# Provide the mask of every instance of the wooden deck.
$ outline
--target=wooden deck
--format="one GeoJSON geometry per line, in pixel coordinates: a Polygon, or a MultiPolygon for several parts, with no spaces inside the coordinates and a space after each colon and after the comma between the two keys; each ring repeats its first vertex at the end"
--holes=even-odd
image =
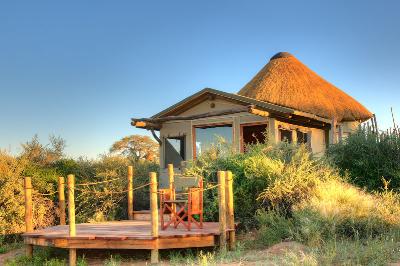
{"type": "Polygon", "coordinates": [[[219,223],[214,223],[206,222],[203,229],[193,228],[190,232],[180,225],[176,230],[172,227],[165,230],[159,229],[159,237],[151,237],[151,225],[149,221],[119,221],[95,223],[76,224],[76,237],[69,237],[69,225],[62,225],[50,227],[23,234],[24,239],[26,244],[64,248],[79,249],[166,249],[179,248],[202,247],[207,247],[216,245],[220,234],[219,229],[219,223]]]}

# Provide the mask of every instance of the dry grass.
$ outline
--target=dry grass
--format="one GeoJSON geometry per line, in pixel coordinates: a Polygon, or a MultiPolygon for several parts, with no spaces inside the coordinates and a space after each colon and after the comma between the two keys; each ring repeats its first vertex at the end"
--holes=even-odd
{"type": "Polygon", "coordinates": [[[323,217],[330,220],[342,221],[347,219],[356,220],[378,220],[385,224],[392,226],[399,226],[400,222],[398,219],[400,212],[399,195],[395,193],[388,191],[381,193],[370,194],[358,188],[339,180],[328,180],[315,187],[314,195],[310,199],[299,204],[294,208],[299,209],[307,208],[317,212],[323,217]]]}

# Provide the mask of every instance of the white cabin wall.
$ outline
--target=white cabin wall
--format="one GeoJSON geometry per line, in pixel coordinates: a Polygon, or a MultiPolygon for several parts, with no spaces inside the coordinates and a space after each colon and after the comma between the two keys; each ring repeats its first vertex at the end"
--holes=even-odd
{"type": "Polygon", "coordinates": [[[358,128],[360,124],[361,123],[357,121],[354,121],[350,122],[343,122],[340,124],[342,127],[343,136],[341,137],[344,139],[352,133],[356,131],[357,131],[358,128]]]}
{"type": "MultiPolygon", "coordinates": [[[[169,122],[164,122],[160,131],[160,138],[162,139],[166,137],[172,137],[185,136],[185,152],[186,158],[192,158],[192,138],[191,125],[191,121],[173,121],[169,122]]],[[[160,148],[160,166],[161,168],[165,168],[164,148],[162,145],[160,148]]]]}
{"type": "Polygon", "coordinates": [[[321,156],[325,153],[326,149],[325,131],[321,129],[312,128],[311,131],[311,146],[313,154],[317,156],[321,156]]]}
{"type": "MultiPolygon", "coordinates": [[[[240,151],[241,138],[240,129],[241,124],[255,123],[264,122],[268,123],[269,118],[254,115],[246,112],[239,113],[221,116],[198,119],[190,121],[172,121],[163,123],[160,133],[161,138],[167,137],[182,136],[182,135],[186,136],[185,141],[185,146],[186,160],[190,160],[193,159],[193,127],[197,125],[228,124],[232,124],[233,144],[236,151],[240,151]]],[[[244,106],[242,105],[219,99],[213,100],[206,100],[194,106],[181,114],[183,116],[194,115],[214,111],[220,111],[244,106]],[[214,108],[210,107],[211,103],[215,104],[214,108]]],[[[160,147],[160,164],[161,168],[165,168],[163,147],[160,147]]]]}
{"type": "Polygon", "coordinates": [[[237,107],[242,107],[243,105],[236,104],[225,100],[219,99],[216,99],[212,100],[205,100],[180,114],[180,115],[184,116],[193,115],[210,112],[217,111],[221,111],[234,108],[237,107]],[[212,103],[214,104],[214,108],[210,108],[212,103]]]}
{"type": "MultiPolygon", "coordinates": [[[[244,112],[222,116],[205,118],[188,121],[172,121],[163,123],[160,133],[160,138],[167,137],[185,136],[185,146],[186,160],[190,160],[193,159],[193,127],[197,125],[202,125],[223,124],[227,123],[232,124],[233,142],[235,150],[239,152],[241,149],[241,125],[245,124],[260,123],[267,123],[270,136],[276,142],[280,141],[279,126],[293,130],[298,129],[304,132],[307,132],[311,137],[310,145],[312,150],[315,155],[321,155],[326,151],[325,131],[321,129],[303,127],[283,122],[271,117],[263,117],[244,112]]],[[[220,111],[234,108],[244,106],[221,99],[215,99],[213,100],[206,100],[194,106],[180,115],[184,116],[193,115],[215,111],[220,111]],[[212,103],[215,104],[214,108],[210,108],[212,103]]],[[[163,146],[160,149],[160,164],[161,168],[165,168],[163,146]]],[[[358,126],[353,123],[346,124],[343,124],[344,132],[346,132],[358,126]]]]}

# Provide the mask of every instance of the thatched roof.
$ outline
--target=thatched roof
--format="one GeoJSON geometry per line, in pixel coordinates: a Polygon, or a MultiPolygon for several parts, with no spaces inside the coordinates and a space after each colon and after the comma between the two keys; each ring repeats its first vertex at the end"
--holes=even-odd
{"type": "Polygon", "coordinates": [[[335,118],[339,121],[353,121],[360,120],[364,121],[372,117],[372,113],[350,96],[341,90],[325,80],[289,53],[281,52],[272,57],[267,65],[265,65],[257,75],[238,92],[239,95],[274,104],[313,114],[330,119],[335,118]]]}

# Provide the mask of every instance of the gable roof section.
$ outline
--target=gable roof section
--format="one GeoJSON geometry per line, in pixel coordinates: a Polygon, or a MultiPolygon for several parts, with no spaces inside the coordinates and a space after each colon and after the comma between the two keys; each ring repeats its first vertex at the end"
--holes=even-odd
{"type": "Polygon", "coordinates": [[[185,111],[189,109],[194,105],[199,103],[209,98],[215,97],[219,97],[225,99],[229,101],[234,102],[245,105],[254,105],[262,109],[278,113],[285,114],[292,114],[296,111],[290,108],[283,107],[265,102],[256,100],[251,98],[235,94],[225,92],[209,88],[206,88],[190,96],[175,104],[156,114],[151,117],[152,119],[157,118],[174,115],[178,115],[185,111]]]}

